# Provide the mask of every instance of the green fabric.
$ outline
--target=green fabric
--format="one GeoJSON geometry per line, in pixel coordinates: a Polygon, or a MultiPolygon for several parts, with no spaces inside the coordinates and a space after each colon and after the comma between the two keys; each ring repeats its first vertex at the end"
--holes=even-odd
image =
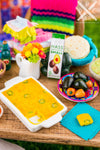
{"type": "Polygon", "coordinates": [[[44,17],[46,16],[44,16],[34,16],[30,19],[32,19],[32,21],[37,21],[35,22],[40,21],[45,20],[43,21],[47,20],[51,22],[51,21],[56,22],[60,22],[65,24],[65,23],[72,26],[74,25],[74,21],[66,19],[66,18],[50,17],[48,16],[44,17]]]}
{"type": "Polygon", "coordinates": [[[55,21],[51,20],[53,21],[48,20],[44,19],[46,20],[34,20],[33,18],[33,21],[35,21],[39,24],[42,24],[49,25],[47,24],[51,25],[55,25],[63,27],[66,27],[74,30],[74,23],[73,21],[73,25],[68,24],[64,22],[65,23],[63,23],[59,21],[60,22],[55,21]]]}

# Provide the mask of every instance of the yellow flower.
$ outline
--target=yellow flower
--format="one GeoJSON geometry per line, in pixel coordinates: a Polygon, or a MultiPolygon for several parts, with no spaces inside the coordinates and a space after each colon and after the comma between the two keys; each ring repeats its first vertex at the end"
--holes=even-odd
{"type": "Polygon", "coordinates": [[[45,51],[43,50],[45,49],[41,48],[42,51],[45,51]]]}
{"type": "Polygon", "coordinates": [[[30,43],[26,46],[28,50],[32,50],[33,47],[32,43],[30,43]]]}
{"type": "Polygon", "coordinates": [[[31,55],[31,52],[30,51],[26,51],[25,54],[25,55],[28,59],[31,55]]]}
{"type": "Polygon", "coordinates": [[[38,48],[33,48],[32,51],[33,54],[38,54],[39,51],[38,48]]]}
{"type": "Polygon", "coordinates": [[[24,45],[23,50],[23,51],[27,51],[28,50],[26,45],[25,47],[24,45]]]}

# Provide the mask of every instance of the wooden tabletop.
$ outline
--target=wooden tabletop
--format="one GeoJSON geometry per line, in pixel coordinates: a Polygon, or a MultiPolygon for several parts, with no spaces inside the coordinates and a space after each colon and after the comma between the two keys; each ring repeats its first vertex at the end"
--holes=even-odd
{"type": "MultiPolygon", "coordinates": [[[[20,121],[1,101],[0,100],[0,104],[3,106],[4,110],[4,114],[3,115],[1,120],[0,118],[0,138],[11,139],[27,141],[39,142],[44,143],[54,143],[59,144],[74,145],[87,146],[100,147],[100,131],[92,140],[86,141],[82,139],[67,129],[60,125],[60,123],[57,124],[48,129],[43,129],[43,128],[39,131],[35,133],[30,132],[20,121]]],[[[62,97],[57,90],[57,84],[58,80],[54,79],[48,79],[42,75],[41,76],[39,80],[42,84],[43,84],[55,95],[68,107],[68,111],[77,103],[71,102],[62,97]]],[[[18,75],[19,70],[15,62],[12,62],[12,66],[10,71],[7,71],[3,77],[3,78],[0,79],[0,89],[4,88],[4,82],[18,75]]],[[[100,111],[100,93],[95,99],[90,102],[88,102],[88,104],[100,111]]],[[[90,75],[88,67],[88,64],[87,66],[81,67],[75,67],[71,68],[71,72],[80,71],[88,75],[90,75]]]]}

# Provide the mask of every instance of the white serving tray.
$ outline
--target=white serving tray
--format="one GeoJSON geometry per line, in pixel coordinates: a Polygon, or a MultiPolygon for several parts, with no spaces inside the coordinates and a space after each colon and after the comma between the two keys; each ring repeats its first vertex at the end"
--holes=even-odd
{"type": "MultiPolygon", "coordinates": [[[[47,128],[49,128],[57,123],[62,120],[62,116],[66,113],[67,109],[67,107],[57,98],[42,84],[34,78],[32,77],[24,78],[18,77],[16,77],[6,82],[5,83],[5,88],[1,90],[0,91],[0,98],[3,103],[17,116],[20,120],[31,132],[35,132],[42,128],[42,127],[47,128]],[[14,85],[25,80],[29,79],[30,78],[34,79],[37,83],[38,83],[46,90],[51,94],[52,94],[53,98],[54,96],[58,102],[64,107],[63,110],[59,111],[59,112],[48,119],[37,125],[35,125],[29,122],[27,118],[11,103],[2,93],[4,91],[8,89],[14,85]]],[[[30,118],[31,120],[32,122],[32,118],[30,118]]]]}

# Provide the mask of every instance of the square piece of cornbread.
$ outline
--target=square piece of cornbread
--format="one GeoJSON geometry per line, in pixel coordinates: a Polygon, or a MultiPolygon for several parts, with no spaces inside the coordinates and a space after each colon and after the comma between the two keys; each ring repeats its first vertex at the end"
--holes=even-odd
{"type": "Polygon", "coordinates": [[[76,116],[78,117],[76,117],[81,127],[82,126],[89,125],[93,123],[93,119],[91,117],[88,113],[84,113],[82,114],[76,116]]]}

